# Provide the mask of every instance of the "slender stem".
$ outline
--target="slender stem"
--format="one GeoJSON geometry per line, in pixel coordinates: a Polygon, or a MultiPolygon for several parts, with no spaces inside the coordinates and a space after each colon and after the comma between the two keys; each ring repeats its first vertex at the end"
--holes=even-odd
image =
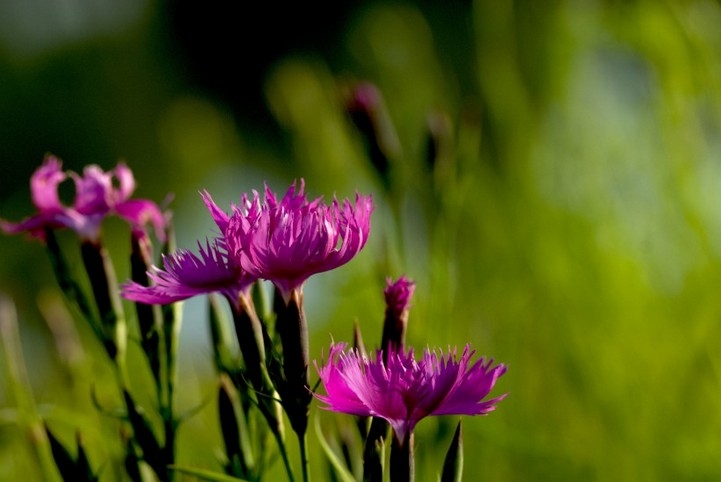
{"type": "Polygon", "coordinates": [[[279,446],[280,453],[288,476],[289,482],[294,482],[295,479],[293,470],[289,460],[288,453],[285,446],[285,442],[282,437],[282,433],[277,431],[273,431],[279,446]]]}
{"type": "Polygon", "coordinates": [[[308,428],[308,412],[312,398],[308,383],[309,350],[308,345],[308,327],[303,309],[303,295],[302,288],[298,287],[285,295],[276,290],[274,305],[276,315],[276,328],[283,350],[283,375],[284,379],[278,388],[285,411],[292,427],[298,438],[301,467],[304,482],[309,481],[307,442],[306,432],[308,428]]]}
{"type": "MultiPolygon", "coordinates": [[[[172,304],[161,309],[163,317],[163,339],[162,348],[165,352],[163,356],[165,381],[165,397],[160,406],[164,429],[163,459],[168,466],[175,463],[175,448],[176,432],[178,427],[174,412],[174,392],[177,374],[176,364],[179,334],[182,315],[179,304],[172,304]]],[[[175,477],[173,472],[170,477],[175,477]]]]}
{"type": "Polygon", "coordinates": [[[125,323],[121,301],[118,292],[117,281],[112,263],[107,251],[99,241],[92,241],[84,240],[81,245],[81,255],[91,286],[103,329],[104,337],[103,342],[110,357],[114,362],[125,357],[125,323]]]}
{"type": "Polygon", "coordinates": [[[394,433],[390,459],[390,480],[393,482],[414,482],[414,436],[412,432],[408,432],[403,441],[399,441],[394,433]]]}
{"type": "Polygon", "coordinates": [[[300,439],[305,436],[308,423],[308,412],[312,397],[309,387],[309,354],[308,329],[303,308],[303,297],[301,288],[297,288],[291,291],[288,299],[283,299],[280,295],[276,297],[276,312],[277,316],[276,329],[282,345],[284,385],[279,391],[283,401],[283,406],[286,411],[292,427],[300,439]]]}
{"type": "Polygon", "coordinates": [[[308,383],[309,373],[309,356],[308,329],[303,308],[303,297],[301,288],[292,289],[287,299],[277,295],[275,308],[277,316],[276,329],[280,337],[283,354],[283,373],[285,380],[279,389],[282,399],[284,408],[299,442],[303,481],[307,482],[309,478],[308,467],[307,440],[306,436],[308,421],[308,414],[312,396],[308,383]]]}
{"type": "Polygon", "coordinates": [[[246,294],[241,294],[236,304],[232,305],[233,318],[237,339],[246,369],[247,376],[255,389],[266,395],[270,395],[271,385],[267,372],[266,363],[266,358],[263,340],[262,325],[256,313],[251,299],[246,294]]]}
{"type": "Polygon", "coordinates": [[[301,463],[302,477],[303,482],[310,482],[309,465],[308,455],[307,448],[307,434],[305,433],[302,435],[298,434],[298,438],[299,442],[300,450],[301,463]]]}
{"type": "Polygon", "coordinates": [[[46,480],[52,482],[58,482],[62,480],[55,463],[47,434],[43,427],[42,419],[38,413],[32,393],[22,351],[15,307],[11,300],[0,293],[0,345],[3,349],[4,355],[4,365],[10,391],[18,408],[19,422],[33,443],[40,470],[46,480]]]}
{"type": "MultiPolygon", "coordinates": [[[[157,342],[158,368],[158,397],[164,430],[164,436],[163,457],[166,464],[173,464],[175,460],[175,443],[178,424],[175,416],[174,403],[174,391],[177,379],[177,356],[180,330],[182,321],[182,303],[174,303],[160,307],[160,314],[159,323],[154,326],[160,330],[157,342]]],[[[167,238],[160,252],[167,254],[175,249],[174,232],[170,224],[166,233],[167,238]]],[[[143,244],[139,253],[143,255],[144,259],[142,264],[150,265],[152,258],[149,246],[143,244]]],[[[141,239],[147,242],[147,237],[143,235],[141,239]]]]}
{"type": "MultiPolygon", "coordinates": [[[[163,390],[163,382],[161,372],[160,337],[161,315],[159,306],[136,302],[135,307],[136,312],[141,344],[155,381],[159,404],[162,403],[161,398],[163,390]]],[[[143,286],[150,286],[148,272],[153,264],[152,257],[152,247],[149,239],[143,231],[133,230],[131,237],[131,254],[130,258],[131,274],[131,280],[143,286]]]]}
{"type": "MultiPolygon", "coordinates": [[[[172,411],[163,414],[164,428],[164,445],[162,449],[162,454],[164,462],[168,465],[173,465],[175,462],[175,446],[176,424],[172,416],[172,411]]],[[[170,477],[174,479],[174,474],[171,470],[170,477]]]]}
{"type": "Polygon", "coordinates": [[[74,305],[89,324],[100,342],[104,339],[104,333],[100,322],[96,317],[84,292],[74,278],[73,278],[67,261],[63,255],[53,230],[47,229],[45,235],[48,252],[55,277],[61,290],[65,295],[74,305]]]}
{"type": "Polygon", "coordinates": [[[266,419],[270,429],[277,441],[290,482],[294,481],[293,472],[285,445],[285,438],[282,420],[282,414],[276,400],[277,394],[267,369],[264,341],[264,326],[257,314],[252,298],[245,293],[241,293],[236,303],[231,300],[231,308],[238,344],[245,363],[246,372],[253,388],[257,391],[258,408],[266,419]]]}
{"type": "Polygon", "coordinates": [[[379,450],[379,445],[382,445],[388,432],[389,426],[388,422],[381,418],[373,417],[371,420],[370,427],[365,437],[365,441],[363,459],[363,478],[364,482],[381,482],[383,479],[383,472],[382,455],[379,450]]]}

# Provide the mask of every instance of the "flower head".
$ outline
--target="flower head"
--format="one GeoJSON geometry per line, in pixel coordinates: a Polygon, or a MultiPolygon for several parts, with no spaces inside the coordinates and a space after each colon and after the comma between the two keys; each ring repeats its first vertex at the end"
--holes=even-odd
{"type": "Polygon", "coordinates": [[[248,274],[228,256],[223,244],[223,240],[219,239],[212,243],[208,240],[204,248],[199,242],[199,252],[198,256],[187,250],[181,249],[170,255],[162,257],[164,268],[153,267],[147,275],[154,284],[147,287],[134,282],[125,283],[121,288],[123,297],[130,300],[148,304],[166,304],[187,299],[193,296],[215,292],[221,293],[233,303],[237,302],[239,294],[247,291],[256,278],[248,274]]]}
{"type": "Polygon", "coordinates": [[[244,269],[260,278],[271,280],[286,298],[293,289],[300,287],[307,278],[314,274],[334,269],[350,261],[363,247],[367,241],[370,229],[370,218],[373,207],[371,197],[357,195],[354,205],[348,199],[341,203],[336,199],[329,205],[324,204],[321,197],[309,202],[304,195],[304,184],[301,180],[299,189],[293,184],[279,202],[270,188],[266,186],[264,200],[255,191],[252,201],[244,197],[241,206],[233,206],[233,214],[227,220],[221,210],[209,205],[212,214],[218,225],[224,232],[230,253],[238,258],[244,269]]]}
{"type": "Polygon", "coordinates": [[[345,351],[346,344],[332,344],[327,363],[321,367],[315,365],[327,394],[314,396],[326,404],[326,409],[358,416],[380,417],[388,421],[400,442],[412,431],[420,420],[430,415],[484,415],[494,410],[496,403],[505,398],[505,394],[483,402],[499,378],[507,368],[502,363],[492,367],[493,361],[482,358],[471,364],[471,359],[475,352],[467,345],[459,360],[454,350],[445,355],[439,351],[424,350],[421,360],[416,361],[413,350],[392,351],[385,363],[381,351],[376,352],[375,359],[366,358],[356,350],[345,351]]]}
{"type": "Polygon", "coordinates": [[[0,228],[7,233],[15,233],[26,232],[33,236],[42,238],[46,229],[68,228],[74,230],[84,239],[94,240],[98,239],[101,223],[106,216],[114,214],[126,220],[135,228],[142,227],[149,223],[153,224],[159,238],[163,239],[166,219],[158,206],[151,201],[143,199],[129,199],[135,188],[135,181],[131,170],[123,163],[119,163],[114,170],[106,172],[96,165],[86,166],[81,177],[78,173],[62,171],[62,163],[56,156],[47,156],[42,164],[33,174],[30,181],[32,200],[38,210],[36,214],[18,223],[0,220],[0,228]],[[58,187],[69,177],[73,179],[75,186],[75,196],[72,206],[65,206],[61,201],[58,194],[58,187]]]}

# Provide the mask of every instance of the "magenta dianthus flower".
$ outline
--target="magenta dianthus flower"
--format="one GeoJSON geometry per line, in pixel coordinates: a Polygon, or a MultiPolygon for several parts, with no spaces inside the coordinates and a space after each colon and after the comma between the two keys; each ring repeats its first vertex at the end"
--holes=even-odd
{"type": "Polygon", "coordinates": [[[130,300],[148,304],[167,304],[187,299],[194,296],[216,292],[223,294],[232,304],[236,304],[240,294],[246,292],[256,279],[246,272],[229,257],[223,246],[223,240],[219,239],[212,243],[207,240],[204,248],[199,242],[199,255],[181,248],[171,255],[163,256],[163,269],[153,266],[148,276],[154,285],[146,287],[134,282],[127,282],[121,288],[122,297],[130,300]]]}
{"type": "Polygon", "coordinates": [[[204,199],[214,219],[225,236],[231,256],[235,256],[244,269],[260,278],[272,281],[287,300],[292,290],[301,287],[304,281],[312,275],[339,267],[352,259],[363,247],[368,239],[373,206],[371,196],[356,195],[355,205],[345,199],[342,204],[336,199],[329,205],[324,204],[320,197],[312,201],[307,200],[304,193],[304,183],[301,179],[299,190],[293,184],[279,202],[270,188],[266,186],[264,203],[256,191],[251,201],[244,196],[241,206],[234,206],[232,215],[228,216],[214,204],[206,192],[204,199]]]}
{"type": "Polygon", "coordinates": [[[471,365],[471,359],[475,352],[467,344],[458,360],[455,349],[447,354],[426,349],[421,360],[416,362],[413,349],[389,352],[387,363],[383,361],[382,351],[376,352],[374,360],[364,356],[357,350],[345,351],[346,344],[331,344],[328,360],[322,367],[315,365],[327,394],[323,395],[315,394],[318,399],[326,404],[326,409],[358,416],[370,416],[383,418],[391,425],[397,438],[401,443],[421,419],[433,415],[484,415],[494,410],[497,402],[505,398],[506,394],[484,401],[499,377],[505,373],[506,367],[502,363],[492,367],[494,361],[481,358],[471,365]]]}
{"type": "Polygon", "coordinates": [[[135,187],[135,181],[131,170],[123,163],[118,163],[114,170],[105,172],[97,165],[86,166],[82,176],[70,171],[62,172],[62,163],[56,156],[47,156],[42,164],[31,177],[31,192],[32,200],[38,210],[36,214],[18,223],[0,220],[0,229],[11,234],[25,232],[35,237],[43,238],[46,229],[68,228],[74,230],[84,239],[95,241],[99,235],[101,223],[106,216],[114,214],[126,220],[135,228],[142,227],[149,223],[153,225],[159,238],[164,240],[166,219],[158,206],[151,201],[143,199],[130,199],[135,187]],[[58,188],[69,176],[75,183],[75,197],[72,206],[65,206],[59,199],[58,188]],[[113,186],[113,180],[117,181],[118,187],[113,186]]]}

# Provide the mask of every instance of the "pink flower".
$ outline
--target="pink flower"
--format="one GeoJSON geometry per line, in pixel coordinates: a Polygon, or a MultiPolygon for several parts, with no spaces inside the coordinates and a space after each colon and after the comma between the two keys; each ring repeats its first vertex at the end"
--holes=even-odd
{"type": "Polygon", "coordinates": [[[315,365],[327,394],[314,396],[326,404],[326,409],[358,416],[370,416],[384,418],[391,425],[398,440],[402,442],[422,418],[433,415],[484,415],[494,410],[496,403],[505,398],[506,394],[484,401],[499,377],[505,373],[506,367],[502,364],[492,367],[493,361],[482,358],[471,365],[470,361],[475,352],[467,344],[459,360],[455,350],[446,355],[441,352],[425,350],[421,361],[415,361],[413,350],[392,351],[384,364],[382,351],[376,352],[374,361],[365,357],[356,350],[345,351],[346,344],[331,344],[328,362],[322,367],[315,365]]]}
{"type": "Polygon", "coordinates": [[[158,206],[149,200],[130,198],[135,188],[135,181],[131,170],[123,163],[118,163],[114,170],[106,172],[96,165],[85,166],[82,176],[70,171],[61,171],[62,163],[56,156],[47,156],[42,164],[31,177],[31,191],[32,201],[39,210],[36,214],[18,223],[0,220],[0,229],[11,234],[26,232],[33,236],[43,238],[45,229],[69,228],[77,232],[83,239],[98,240],[101,222],[107,216],[113,214],[125,219],[135,228],[142,227],[149,223],[153,224],[159,238],[164,239],[166,219],[158,206]],[[75,199],[71,207],[63,205],[58,195],[58,188],[69,176],[75,182],[75,199]],[[114,187],[114,180],[118,185],[114,187]]]}
{"type": "Polygon", "coordinates": [[[370,218],[373,208],[371,197],[357,195],[354,205],[347,199],[341,204],[334,198],[330,205],[322,204],[322,197],[309,202],[304,195],[304,183],[302,179],[297,192],[295,182],[279,202],[269,187],[265,188],[265,202],[261,202],[259,194],[254,191],[252,201],[243,195],[241,206],[234,206],[232,215],[228,216],[214,204],[206,192],[204,199],[214,219],[225,236],[230,254],[238,259],[243,268],[259,278],[271,280],[287,300],[292,290],[301,287],[304,281],[311,275],[336,268],[350,261],[363,247],[368,239],[370,228],[370,218]]]}
{"type": "Polygon", "coordinates": [[[212,244],[207,240],[205,248],[199,243],[199,256],[181,248],[169,256],[163,256],[163,269],[153,266],[148,275],[154,285],[146,287],[134,282],[127,282],[121,288],[121,295],[127,299],[147,304],[168,304],[195,296],[215,292],[223,294],[233,305],[237,303],[240,293],[245,293],[256,279],[244,271],[229,257],[223,246],[223,242],[221,238],[212,244]]]}

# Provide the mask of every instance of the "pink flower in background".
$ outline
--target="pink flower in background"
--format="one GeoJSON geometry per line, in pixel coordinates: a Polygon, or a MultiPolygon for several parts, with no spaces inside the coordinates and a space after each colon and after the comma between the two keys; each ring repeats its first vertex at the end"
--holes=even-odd
{"type": "Polygon", "coordinates": [[[370,219],[373,208],[371,196],[357,195],[354,205],[347,199],[341,203],[336,199],[329,205],[324,204],[321,197],[309,202],[304,195],[304,184],[302,179],[298,191],[294,182],[280,202],[266,185],[264,203],[256,191],[252,200],[243,197],[242,206],[234,206],[232,215],[228,217],[215,205],[207,194],[203,196],[212,216],[225,236],[230,254],[238,259],[243,268],[259,278],[271,280],[286,298],[293,289],[301,287],[304,281],[311,275],[336,268],[350,261],[363,247],[368,239],[370,228],[370,219]]]}
{"type": "Polygon", "coordinates": [[[246,292],[256,279],[247,273],[229,257],[223,246],[223,240],[219,239],[212,243],[208,240],[204,248],[199,242],[199,255],[194,254],[188,250],[180,249],[168,256],[163,256],[163,268],[153,267],[148,274],[149,278],[154,284],[148,288],[135,282],[127,282],[121,288],[122,296],[128,300],[150,304],[166,304],[187,299],[194,296],[216,292],[223,294],[234,306],[241,292],[246,292]]]}
{"type": "Polygon", "coordinates": [[[506,367],[502,363],[492,367],[493,361],[482,358],[471,365],[471,359],[475,352],[467,345],[458,360],[455,349],[447,354],[426,349],[420,361],[416,361],[412,350],[394,351],[388,354],[388,362],[384,364],[382,351],[376,352],[375,359],[366,358],[356,350],[345,351],[346,344],[332,344],[327,363],[321,367],[315,365],[327,394],[314,396],[326,404],[326,409],[358,416],[370,416],[383,418],[391,425],[398,440],[403,441],[421,419],[434,415],[484,415],[494,410],[497,403],[505,398],[506,394],[484,401],[499,377],[505,373],[506,367]]]}
{"type": "Polygon", "coordinates": [[[31,192],[32,200],[38,210],[36,214],[18,223],[0,220],[0,228],[7,233],[12,234],[26,232],[32,236],[43,238],[45,229],[70,228],[84,239],[97,240],[103,219],[109,215],[116,215],[126,220],[136,229],[149,224],[153,225],[159,238],[164,240],[166,219],[158,206],[151,201],[143,199],[129,199],[135,188],[135,181],[131,170],[123,163],[118,163],[114,170],[106,172],[96,165],[86,166],[81,177],[78,173],[62,171],[62,163],[56,156],[47,156],[42,164],[31,177],[31,192]],[[65,206],[60,200],[57,189],[69,176],[75,182],[75,196],[72,206],[65,206]],[[115,180],[119,186],[113,186],[115,180]]]}

